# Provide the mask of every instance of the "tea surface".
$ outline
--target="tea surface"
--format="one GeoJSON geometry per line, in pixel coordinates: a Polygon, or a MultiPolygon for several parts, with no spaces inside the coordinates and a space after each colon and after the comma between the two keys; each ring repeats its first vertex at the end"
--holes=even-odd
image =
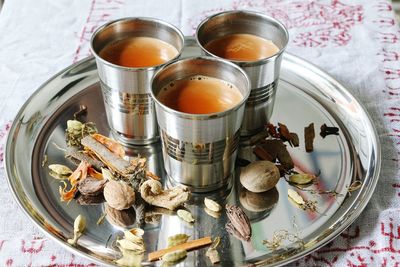
{"type": "Polygon", "coordinates": [[[223,58],[231,60],[248,61],[253,61],[258,60],[269,57],[279,52],[279,48],[270,40],[265,39],[255,35],[249,34],[232,34],[213,40],[205,45],[206,49],[213,54],[223,58]]]}
{"type": "Polygon", "coordinates": [[[159,39],[148,37],[129,37],[131,38],[122,39],[107,45],[100,51],[99,55],[107,61],[120,66],[129,67],[148,67],[160,65],[172,59],[178,55],[178,50],[173,46],[159,39]]]}
{"type": "Polygon", "coordinates": [[[194,76],[189,78],[175,81],[161,90],[157,96],[158,100],[165,105],[175,110],[186,113],[195,114],[206,114],[220,112],[230,109],[239,103],[244,98],[240,92],[236,87],[229,83],[220,79],[203,76],[194,76]]]}

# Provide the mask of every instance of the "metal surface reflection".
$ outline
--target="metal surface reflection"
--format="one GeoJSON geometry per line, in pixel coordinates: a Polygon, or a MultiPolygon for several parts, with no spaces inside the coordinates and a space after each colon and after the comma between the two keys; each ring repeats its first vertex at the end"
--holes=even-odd
{"type": "MultiPolygon", "coordinates": [[[[175,213],[157,209],[148,211],[145,240],[148,253],[164,247],[167,237],[175,233],[187,233],[194,239],[208,235],[221,237],[222,243],[219,248],[223,266],[243,265],[248,263],[277,265],[286,264],[307,254],[330,241],[352,223],[359,215],[370,199],[378,179],[380,164],[380,148],[375,130],[366,112],[345,88],[321,71],[300,59],[286,54],[282,62],[282,70],[272,122],[283,122],[303,140],[302,128],[312,122],[320,126],[323,122],[340,128],[340,135],[315,139],[315,152],[306,154],[302,148],[288,148],[297,168],[312,173],[320,173],[321,184],[309,188],[321,190],[335,190],[341,195],[334,197],[327,195],[315,195],[318,205],[318,212],[314,213],[297,208],[287,198],[288,183],[282,178],[273,190],[261,195],[255,196],[243,190],[234,182],[230,188],[206,194],[196,194],[187,207],[197,220],[192,226],[178,218],[175,213]],[[205,213],[203,201],[205,196],[215,199],[223,206],[227,203],[241,205],[252,220],[253,236],[251,242],[242,242],[227,234],[225,230],[226,216],[223,212],[217,220],[205,213]],[[282,229],[297,234],[305,244],[290,243],[275,250],[268,249],[261,241],[272,238],[275,232],[282,229]],[[360,189],[348,196],[347,188],[357,178],[363,183],[360,189]]],[[[84,120],[96,122],[100,133],[107,135],[109,131],[101,91],[94,66],[94,59],[90,58],[70,67],[56,76],[33,94],[18,114],[10,131],[6,148],[5,167],[10,188],[20,206],[35,224],[54,240],[72,252],[88,258],[102,264],[111,265],[119,253],[113,245],[116,238],[122,234],[120,227],[115,227],[107,222],[97,226],[96,222],[103,213],[103,206],[81,206],[74,202],[67,204],[59,202],[58,188],[59,183],[48,175],[48,170],[42,167],[42,162],[46,154],[50,163],[62,163],[74,167],[54,145],[65,146],[64,131],[68,119],[84,104],[89,108],[84,120]],[[81,213],[88,219],[87,233],[80,239],[78,248],[69,246],[66,241],[72,232],[74,218],[81,213]]],[[[150,170],[166,179],[162,165],[159,142],[151,146],[127,147],[127,154],[132,157],[140,154],[147,157],[150,170]]],[[[205,248],[189,253],[188,258],[178,266],[198,266],[211,265],[205,255],[205,248]]],[[[249,140],[243,140],[239,157],[255,160],[252,150],[249,140]]],[[[198,50],[189,39],[186,55],[192,55],[198,50]]],[[[235,173],[240,176],[240,166],[235,173]]]]}

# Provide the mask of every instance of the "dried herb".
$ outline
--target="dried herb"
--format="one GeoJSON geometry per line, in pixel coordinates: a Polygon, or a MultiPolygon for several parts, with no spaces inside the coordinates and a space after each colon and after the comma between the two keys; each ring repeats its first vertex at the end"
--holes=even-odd
{"type": "Polygon", "coordinates": [[[94,134],[97,133],[97,129],[94,123],[92,122],[83,123],[77,120],[68,120],[67,123],[67,128],[65,134],[66,142],[68,146],[72,146],[74,147],[81,148],[81,139],[88,135],[94,134]]]}
{"type": "Polygon", "coordinates": [[[68,239],[67,241],[70,245],[74,246],[76,245],[78,240],[81,236],[86,227],[86,219],[82,215],[78,215],[75,220],[74,223],[74,235],[72,239],[68,239]]]}
{"type": "Polygon", "coordinates": [[[226,212],[228,217],[230,221],[225,226],[227,231],[232,235],[241,240],[248,241],[250,240],[252,233],[250,222],[248,217],[247,216],[240,207],[233,205],[226,204],[226,212]]]}
{"type": "Polygon", "coordinates": [[[328,126],[324,123],[320,128],[320,135],[323,139],[324,138],[329,135],[339,135],[339,128],[337,127],[330,127],[328,126]]]}
{"type": "Polygon", "coordinates": [[[268,249],[272,250],[276,250],[282,247],[284,241],[288,241],[292,243],[296,243],[300,244],[301,247],[304,247],[304,241],[298,237],[298,235],[290,233],[286,230],[277,230],[279,231],[275,231],[271,240],[263,240],[263,242],[262,242],[268,249]]]}
{"type": "Polygon", "coordinates": [[[305,146],[306,152],[312,152],[314,148],[313,147],[313,143],[315,136],[314,123],[310,123],[309,126],[305,127],[304,130],[305,146]]]}

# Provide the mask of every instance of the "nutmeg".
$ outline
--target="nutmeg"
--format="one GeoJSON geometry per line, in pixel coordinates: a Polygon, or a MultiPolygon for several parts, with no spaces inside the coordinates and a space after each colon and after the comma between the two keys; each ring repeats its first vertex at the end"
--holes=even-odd
{"type": "Polygon", "coordinates": [[[273,188],[278,182],[280,178],[280,174],[279,170],[273,162],[267,161],[257,161],[251,163],[242,169],[240,176],[240,181],[243,186],[248,190],[252,192],[258,193],[267,191],[273,188]]]}
{"type": "Polygon", "coordinates": [[[128,209],[129,208],[134,204],[135,200],[135,193],[132,187],[130,187],[126,182],[112,180],[108,182],[107,183],[104,188],[104,197],[109,206],[115,209],[120,210],[128,209]]]}

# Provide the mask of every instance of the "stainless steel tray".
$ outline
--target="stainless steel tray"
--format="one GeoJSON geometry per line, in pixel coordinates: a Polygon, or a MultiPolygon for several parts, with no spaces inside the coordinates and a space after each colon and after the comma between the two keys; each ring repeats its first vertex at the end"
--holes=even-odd
{"type": "MultiPolygon", "coordinates": [[[[303,196],[318,201],[317,212],[302,211],[288,200],[287,191],[291,186],[282,178],[275,189],[264,197],[262,211],[257,212],[245,210],[252,222],[253,236],[250,243],[242,242],[227,234],[224,228],[226,215],[217,220],[205,214],[201,203],[204,195],[195,195],[190,209],[197,220],[193,227],[184,223],[175,215],[163,215],[158,225],[146,225],[145,241],[148,252],[166,247],[166,237],[178,233],[187,233],[194,239],[209,235],[222,237],[220,249],[223,266],[239,266],[250,263],[277,265],[285,264],[300,258],[332,240],[358,217],[368,202],[377,183],[381,160],[378,138],[371,120],[362,105],[338,82],[314,66],[290,54],[285,54],[282,64],[282,69],[272,122],[281,122],[300,135],[301,147],[289,149],[297,167],[307,172],[320,173],[320,183],[311,187],[317,190],[335,190],[341,195],[334,197],[328,194],[321,195],[304,192],[303,196]],[[286,230],[302,239],[304,243],[286,241],[277,249],[271,250],[261,243],[265,239],[270,239],[278,230],[286,230]],[[316,125],[315,151],[311,153],[305,153],[302,129],[312,122],[316,125]],[[319,126],[325,124],[340,127],[340,136],[329,136],[323,139],[319,136],[319,126]],[[347,194],[349,185],[357,179],[362,181],[361,189],[347,194]]],[[[7,140],[5,165],[10,188],[20,206],[32,221],[50,237],[69,250],[99,263],[112,265],[119,252],[111,245],[122,230],[106,222],[98,226],[96,222],[103,212],[103,206],[80,206],[73,201],[68,204],[60,202],[58,191],[59,182],[48,175],[48,168],[41,165],[46,154],[50,163],[61,163],[70,164],[53,144],[65,146],[64,133],[67,121],[82,103],[88,107],[87,121],[95,121],[100,133],[107,135],[109,131],[104,110],[94,59],[88,58],[69,67],[56,75],[35,92],[27,101],[16,117],[7,140]],[[65,241],[71,236],[74,218],[81,213],[88,219],[88,229],[76,248],[71,246],[65,241]]],[[[127,154],[133,156],[139,153],[149,158],[150,168],[159,175],[164,175],[160,144],[148,146],[128,147],[127,154]]],[[[187,258],[179,266],[205,266],[211,264],[205,256],[205,248],[189,253],[187,258]]],[[[232,190],[223,190],[212,193],[227,202],[241,204],[238,199],[242,189],[234,183],[232,190]]],[[[192,39],[188,38],[184,56],[199,55],[199,50],[192,39]]],[[[249,147],[241,146],[241,157],[253,157],[249,147]]]]}

